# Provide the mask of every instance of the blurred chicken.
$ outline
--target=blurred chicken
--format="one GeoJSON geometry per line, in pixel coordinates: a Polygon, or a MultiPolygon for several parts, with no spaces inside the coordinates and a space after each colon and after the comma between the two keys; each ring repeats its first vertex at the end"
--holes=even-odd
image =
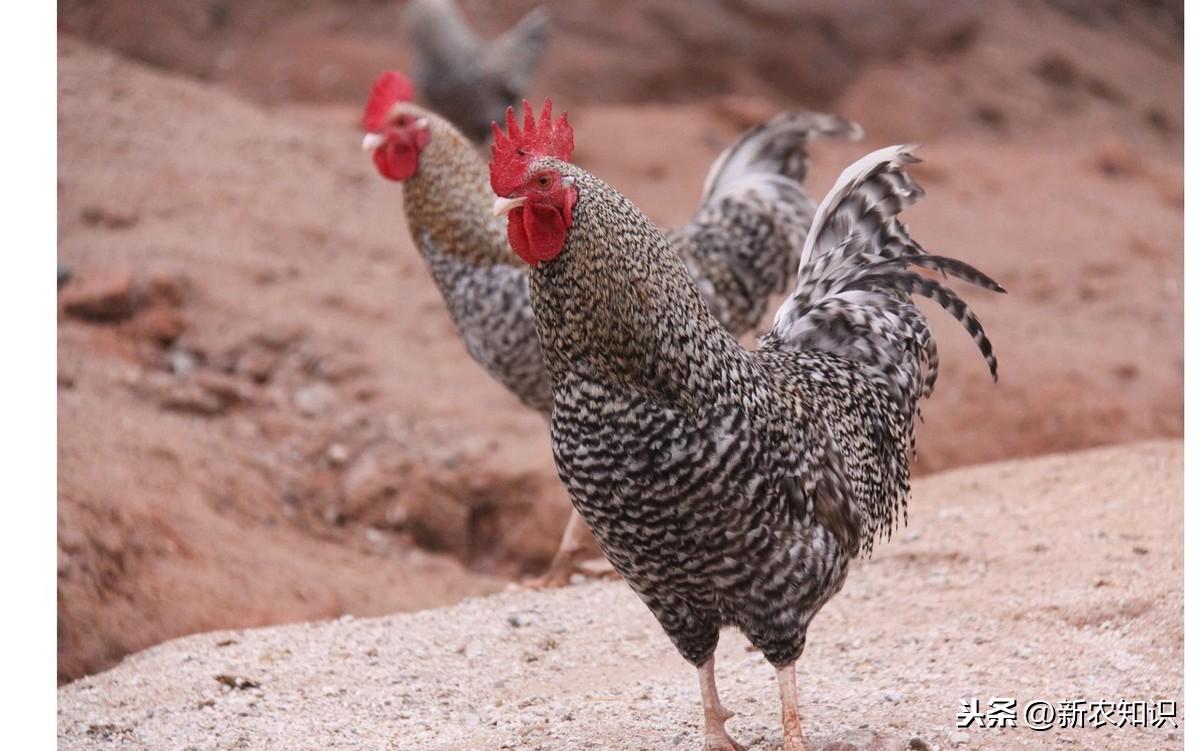
{"type": "Polygon", "coordinates": [[[491,122],[502,115],[506,108],[519,102],[538,66],[547,43],[549,15],[541,6],[532,10],[505,34],[488,42],[479,39],[467,25],[453,0],[409,0],[404,13],[412,55],[413,78],[429,106],[448,120],[475,142],[482,143],[489,137],[491,122]]]}
{"type": "MultiPolygon", "coordinates": [[[[377,168],[384,177],[404,182],[404,207],[414,242],[424,257],[471,357],[524,403],[549,419],[553,403],[552,391],[539,348],[530,303],[526,268],[510,249],[504,221],[493,216],[487,166],[461,133],[445,120],[410,102],[413,85],[398,73],[386,73],[376,83],[364,115],[364,147],[371,150],[377,168]]],[[[689,223],[668,233],[672,249],[682,258],[717,320],[736,335],[751,330],[763,316],[768,295],[784,291],[795,270],[816,206],[802,186],[807,170],[807,139],[817,136],[860,137],[859,127],[834,116],[815,113],[784,113],[745,132],[716,159],[707,176],[699,209],[689,223]]],[[[573,512],[559,549],[542,583],[556,585],[566,583],[591,534],[573,512]]]]}
{"type": "Polygon", "coordinates": [[[537,333],[553,389],[552,436],[556,465],[574,503],[612,564],[647,605],[683,657],[699,669],[707,751],[742,749],[724,730],[729,714],[717,696],[713,657],[721,626],[738,626],[777,670],[786,751],[804,749],[795,676],[810,620],[844,584],[850,560],[890,531],[906,506],[917,403],[933,391],[938,363],[932,331],[911,295],[930,296],[970,332],[995,378],[997,360],[976,316],[949,286],[913,268],[934,270],[998,292],[999,285],[964,262],[925,253],[896,216],[924,194],[904,169],[916,160],[905,145],[878,150],[848,167],[817,211],[799,263],[799,282],[756,351],[746,351],[712,313],[672,243],[628,199],[570,162],[574,139],[565,116],[553,120],[548,99],[539,120],[526,103],[523,132],[509,111],[507,135],[496,128],[490,174],[498,213],[507,213],[513,249],[532,266],[529,285],[537,333]]]}

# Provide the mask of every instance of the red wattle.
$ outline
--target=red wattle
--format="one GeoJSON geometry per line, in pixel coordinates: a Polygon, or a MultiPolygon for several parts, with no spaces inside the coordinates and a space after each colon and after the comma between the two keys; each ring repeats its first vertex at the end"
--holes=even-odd
{"type": "Polygon", "coordinates": [[[395,181],[403,181],[412,177],[417,169],[420,150],[428,143],[429,135],[428,130],[411,127],[393,126],[384,130],[385,142],[373,152],[373,160],[380,174],[386,178],[395,181]]]}
{"type": "Polygon", "coordinates": [[[552,260],[561,253],[566,238],[567,226],[558,210],[546,207],[526,205],[510,211],[508,215],[508,235],[510,243],[517,255],[534,267],[539,263],[552,260]]]}

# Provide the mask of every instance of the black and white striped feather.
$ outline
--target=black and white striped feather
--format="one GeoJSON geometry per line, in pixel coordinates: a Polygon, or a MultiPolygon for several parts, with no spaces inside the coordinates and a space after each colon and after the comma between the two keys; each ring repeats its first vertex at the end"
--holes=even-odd
{"type": "Polygon", "coordinates": [[[851,359],[888,390],[908,421],[918,415],[917,401],[932,394],[938,374],[938,350],[926,317],[913,302],[913,294],[930,298],[956,318],[973,337],[993,376],[997,378],[997,361],[983,327],[967,303],[945,283],[912,270],[926,269],[998,292],[1005,291],[996,281],[964,262],[927,253],[898,219],[898,214],[925,194],[903,167],[920,161],[912,155],[912,145],[877,149],[846,169],[817,211],[802,254],[795,291],[778,310],[773,329],[764,340],[764,346],[795,350],[820,350],[851,359]]]}
{"type": "Polygon", "coordinates": [[[618,571],[642,598],[685,658],[699,666],[713,654],[722,625],[737,625],[776,667],[793,663],[804,650],[809,622],[844,583],[850,560],[892,530],[906,508],[915,402],[933,386],[937,352],[930,328],[911,295],[930,295],[974,333],[991,365],[995,359],[973,313],[947,286],[918,272],[931,269],[999,290],[999,286],[964,263],[925,253],[895,217],[921,193],[903,169],[913,161],[904,146],[872,153],[846,172],[820,207],[801,253],[799,283],[759,348],[748,352],[726,331],[675,248],[634,204],[592,174],[547,156],[530,164],[529,173],[555,169],[578,189],[572,223],[561,254],[531,270],[530,289],[535,325],[553,388],[552,438],[557,466],[575,506],[618,571]]]}
{"type": "Polygon", "coordinates": [[[786,291],[799,260],[817,204],[803,188],[808,169],[808,141],[816,137],[861,138],[861,127],[839,117],[818,112],[798,111],[782,113],[749,129],[719,155],[707,174],[698,211],[687,224],[667,233],[668,240],[683,259],[710,309],[727,329],[736,332],[750,331],[763,317],[769,295],[786,291]]]}

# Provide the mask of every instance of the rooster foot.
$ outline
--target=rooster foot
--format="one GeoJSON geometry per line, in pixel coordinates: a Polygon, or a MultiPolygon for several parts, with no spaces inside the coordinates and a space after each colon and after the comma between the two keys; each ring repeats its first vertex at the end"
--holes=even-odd
{"type": "Polygon", "coordinates": [[[784,732],[784,751],[806,751],[806,747],[798,724],[788,727],[785,723],[784,732]]]}
{"type": "Polygon", "coordinates": [[[706,735],[703,751],[746,751],[745,747],[735,741],[726,733],[722,731],[719,735],[706,735]]]}
{"type": "Polygon", "coordinates": [[[616,572],[608,561],[602,558],[597,558],[576,562],[568,560],[562,563],[552,563],[551,567],[542,575],[525,581],[523,585],[530,589],[549,589],[562,587],[568,585],[573,575],[578,574],[589,579],[603,579],[616,577],[616,572]]]}
{"type": "Polygon", "coordinates": [[[732,739],[724,729],[723,723],[735,714],[719,705],[715,708],[720,725],[710,728],[706,733],[703,751],[745,751],[745,747],[732,739]]]}

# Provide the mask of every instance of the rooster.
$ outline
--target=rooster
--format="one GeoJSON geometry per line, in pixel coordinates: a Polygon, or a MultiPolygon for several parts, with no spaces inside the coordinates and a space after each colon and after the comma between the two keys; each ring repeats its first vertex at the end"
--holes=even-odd
{"type": "Polygon", "coordinates": [[[517,103],[531,80],[543,55],[548,37],[549,14],[541,7],[533,9],[504,34],[489,42],[481,41],[467,25],[453,0],[409,0],[403,14],[411,48],[414,78],[431,108],[440,113],[476,142],[481,143],[490,135],[490,123],[509,106],[517,103]]]}
{"type": "Polygon", "coordinates": [[[930,296],[967,327],[996,378],[996,358],[976,316],[950,287],[913,269],[929,269],[1000,292],[1001,286],[963,262],[925,253],[896,216],[924,194],[903,168],[916,161],[907,145],[874,151],[846,169],[819,207],[803,247],[796,286],[755,351],[746,351],[711,312],[686,266],[663,234],[627,198],[570,161],[574,137],[565,115],[554,120],[548,99],[538,119],[525,102],[523,130],[509,110],[506,134],[495,124],[490,173],[497,215],[507,214],[509,238],[516,253],[530,264],[530,292],[537,335],[553,388],[552,438],[555,462],[572,501],[615,568],[647,605],[683,657],[699,669],[706,750],[741,749],[723,727],[730,714],[718,700],[713,657],[721,626],[737,626],[777,670],[786,751],[804,749],[794,669],[812,617],[843,586],[850,560],[889,532],[906,507],[917,402],[934,390],[938,361],[931,330],[911,295],[930,296]]]}
{"type": "MultiPolygon", "coordinates": [[[[504,222],[493,216],[487,164],[458,130],[438,116],[412,103],[413,86],[403,75],[391,71],[377,79],[364,113],[364,148],[371,151],[379,174],[405,185],[405,209],[413,240],[424,257],[471,357],[523,402],[549,420],[553,399],[550,381],[543,364],[530,306],[527,273],[509,247],[504,222]]],[[[737,335],[749,330],[763,317],[769,294],[784,291],[799,257],[816,205],[802,188],[807,169],[806,141],[812,136],[860,137],[859,127],[834,116],[815,113],[785,113],[748,130],[715,160],[705,181],[700,208],[689,223],[669,233],[670,248],[684,261],[719,323],[737,335]]],[[[559,549],[540,584],[559,585],[567,582],[577,557],[586,549],[589,532],[574,512],[566,526],[559,549]]]]}

